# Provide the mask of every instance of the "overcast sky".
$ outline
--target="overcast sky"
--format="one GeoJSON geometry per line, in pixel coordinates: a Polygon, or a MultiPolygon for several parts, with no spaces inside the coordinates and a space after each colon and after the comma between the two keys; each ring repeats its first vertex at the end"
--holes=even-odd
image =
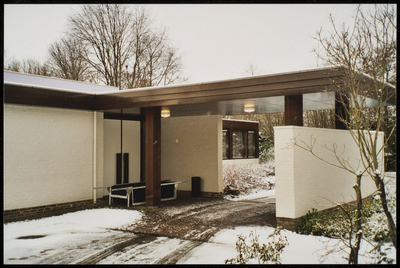
{"type": "MultiPolygon", "coordinates": [[[[183,57],[184,76],[188,77],[190,82],[201,82],[241,77],[250,75],[246,72],[251,64],[255,66],[256,74],[263,74],[292,71],[317,67],[322,65],[311,50],[319,45],[314,39],[317,30],[322,27],[327,30],[331,29],[328,17],[330,13],[336,18],[337,24],[352,23],[356,5],[350,4],[334,4],[330,5],[320,4],[286,4],[198,5],[163,5],[157,4],[148,6],[157,26],[166,27],[171,43],[178,48],[183,57]]],[[[81,5],[19,5],[13,4],[4,6],[4,40],[5,60],[33,58],[42,61],[47,57],[48,46],[63,35],[68,17],[74,11],[79,11],[81,5]]]]}

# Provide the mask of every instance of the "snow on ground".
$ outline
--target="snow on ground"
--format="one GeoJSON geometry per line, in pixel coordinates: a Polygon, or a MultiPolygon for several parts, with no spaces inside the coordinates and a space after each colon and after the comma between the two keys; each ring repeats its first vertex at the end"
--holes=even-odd
{"type": "Polygon", "coordinates": [[[35,220],[9,223],[4,225],[4,235],[3,239],[4,245],[4,264],[28,264],[37,263],[50,255],[55,255],[72,248],[77,248],[85,246],[92,241],[113,237],[114,240],[122,239],[121,232],[110,230],[116,228],[123,228],[135,221],[141,219],[141,213],[137,211],[122,210],[114,209],[95,209],[91,210],[85,210],[67,214],[35,220]]]}
{"type": "Polygon", "coordinates": [[[165,237],[158,237],[153,241],[151,241],[145,244],[128,246],[124,250],[116,253],[104,259],[96,264],[155,264],[166,256],[173,254],[176,249],[181,247],[185,247],[189,246],[190,242],[189,240],[176,239],[172,239],[165,237]]]}
{"type": "MultiPolygon", "coordinates": [[[[142,213],[133,210],[113,209],[104,208],[100,209],[85,210],[42,219],[4,224],[4,248],[3,263],[8,264],[75,263],[116,244],[137,237],[131,233],[121,232],[128,226],[141,219],[142,213]]],[[[275,230],[271,227],[257,226],[222,230],[212,237],[209,241],[198,246],[188,240],[154,237],[145,243],[141,242],[136,245],[130,245],[102,259],[98,264],[131,264],[158,263],[178,250],[193,247],[191,251],[179,260],[177,264],[224,264],[225,260],[236,257],[235,244],[239,234],[248,236],[252,230],[259,238],[260,243],[266,243],[265,238],[275,230]]],[[[287,237],[289,244],[282,253],[282,264],[346,264],[346,252],[337,252],[330,255],[325,259],[320,258],[339,241],[335,239],[306,235],[300,235],[283,229],[281,234],[287,237]]],[[[275,189],[271,190],[259,190],[247,196],[240,196],[231,200],[257,199],[261,195],[274,197],[275,189]]],[[[386,173],[385,177],[389,179],[387,187],[389,193],[396,194],[396,173],[386,173]]],[[[390,248],[388,257],[396,260],[396,250],[387,243],[385,246],[390,248]]],[[[366,256],[360,256],[360,263],[374,263],[374,260],[366,256]]],[[[366,252],[370,247],[366,242],[362,242],[362,252],[366,252]]]]}
{"type": "Polygon", "coordinates": [[[275,196],[275,189],[270,189],[272,190],[255,190],[251,193],[246,195],[240,195],[238,196],[228,195],[224,198],[228,200],[234,201],[251,200],[260,198],[269,197],[274,198],[275,196]]]}
{"type": "MultiPolygon", "coordinates": [[[[332,249],[340,240],[308,235],[300,235],[290,231],[282,230],[281,234],[287,237],[289,244],[283,251],[281,256],[282,260],[282,264],[347,264],[346,256],[347,252],[338,252],[326,256],[326,259],[322,258],[327,253],[326,249],[332,249]]],[[[241,227],[233,229],[219,231],[208,243],[205,243],[191,251],[190,256],[176,264],[224,264],[226,259],[236,258],[237,253],[235,249],[235,244],[239,235],[243,235],[247,237],[251,231],[259,236],[259,243],[267,243],[266,237],[274,232],[274,228],[268,227],[255,226],[253,227],[241,227]]],[[[372,256],[360,256],[359,261],[360,264],[365,264],[376,263],[372,256]]],[[[362,242],[362,252],[366,252],[372,248],[368,243],[362,242]]],[[[396,260],[396,251],[392,249],[388,257],[396,260]]],[[[254,259],[251,264],[258,264],[254,259]]]]}

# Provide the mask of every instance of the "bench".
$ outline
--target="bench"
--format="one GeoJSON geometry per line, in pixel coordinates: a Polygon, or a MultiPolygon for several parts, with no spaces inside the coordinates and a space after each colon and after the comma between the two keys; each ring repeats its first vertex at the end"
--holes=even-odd
{"type": "MultiPolygon", "coordinates": [[[[107,187],[109,194],[109,205],[112,205],[112,198],[126,199],[128,208],[132,202],[132,205],[139,205],[145,203],[145,182],[137,182],[135,183],[131,183],[119,184],[107,187]]],[[[173,200],[177,198],[177,187],[181,181],[161,181],[161,201],[173,200]]]]}

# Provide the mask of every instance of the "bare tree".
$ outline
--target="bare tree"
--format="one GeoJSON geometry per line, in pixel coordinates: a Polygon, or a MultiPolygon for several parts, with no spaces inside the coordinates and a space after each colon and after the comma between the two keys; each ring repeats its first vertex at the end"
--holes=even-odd
{"type": "Polygon", "coordinates": [[[13,59],[12,61],[7,64],[5,64],[4,69],[10,71],[17,72],[21,72],[22,68],[22,63],[17,60],[13,59]]]}
{"type": "Polygon", "coordinates": [[[52,68],[53,76],[65,79],[80,81],[84,81],[95,82],[95,79],[93,79],[93,73],[90,68],[90,65],[84,60],[83,56],[86,52],[81,42],[76,39],[72,37],[64,37],[49,46],[49,57],[50,55],[49,63],[52,68]]]}
{"type": "MultiPolygon", "coordinates": [[[[356,11],[354,25],[351,29],[345,25],[338,29],[332,16],[329,17],[334,30],[325,37],[321,29],[317,34],[316,38],[323,52],[316,51],[318,57],[328,64],[343,66],[344,75],[340,81],[334,81],[335,91],[339,92],[337,100],[343,104],[346,116],[340,118],[349,130],[359,149],[364,170],[360,171],[357,175],[357,182],[355,188],[358,197],[361,185],[361,180],[358,175],[365,173],[369,175],[375,183],[381,202],[382,207],[387,218],[390,236],[395,247],[397,248],[396,235],[396,227],[391,213],[388,208],[386,199],[385,184],[380,169],[383,165],[380,155],[395,132],[396,126],[384,127],[386,105],[395,93],[395,87],[386,83],[396,76],[395,70],[397,53],[396,36],[396,11],[394,5],[375,5],[374,10],[365,12],[360,5],[356,11]],[[386,129],[384,145],[380,146],[377,133],[386,129]],[[362,73],[368,74],[368,79],[362,73]],[[369,98],[376,100],[372,102],[369,98]]],[[[354,256],[353,261],[358,261],[354,256]]]]}
{"type": "Polygon", "coordinates": [[[245,74],[250,75],[256,75],[257,72],[258,74],[258,69],[252,62],[247,68],[245,71],[245,74]]]}
{"type": "Polygon", "coordinates": [[[126,5],[85,5],[80,13],[73,14],[69,19],[69,34],[75,37],[84,48],[83,58],[92,68],[98,72],[103,83],[122,89],[172,83],[179,77],[180,67],[180,59],[177,55],[175,49],[168,47],[165,31],[153,31],[148,11],[141,7],[136,6],[133,11],[126,5]]]}
{"type": "Polygon", "coordinates": [[[26,73],[44,76],[52,76],[52,72],[51,68],[47,62],[43,64],[40,62],[34,59],[25,59],[21,61],[20,61],[13,59],[9,64],[4,67],[5,70],[9,70],[10,71],[26,73]]]}
{"type": "Polygon", "coordinates": [[[303,114],[304,122],[304,126],[308,127],[312,127],[327,128],[334,129],[335,127],[335,111],[333,110],[312,110],[308,111],[304,111],[303,114]]]}

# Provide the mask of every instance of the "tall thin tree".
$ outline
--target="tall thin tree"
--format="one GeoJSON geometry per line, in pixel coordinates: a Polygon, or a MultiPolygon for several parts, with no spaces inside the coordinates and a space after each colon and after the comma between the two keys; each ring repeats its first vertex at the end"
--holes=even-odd
{"type": "Polygon", "coordinates": [[[366,173],[375,183],[388,223],[389,233],[395,247],[397,247],[395,222],[387,204],[384,179],[380,171],[383,165],[381,155],[388,142],[395,133],[396,125],[384,128],[386,106],[389,100],[394,98],[396,91],[394,86],[387,84],[396,74],[395,70],[397,53],[396,24],[396,8],[392,5],[377,5],[371,10],[365,12],[360,4],[356,11],[354,28],[344,26],[338,29],[332,16],[330,18],[333,29],[326,37],[321,30],[317,33],[316,39],[323,51],[317,51],[317,56],[329,65],[338,65],[343,66],[344,75],[340,81],[335,81],[335,89],[340,91],[338,99],[343,105],[348,116],[340,118],[348,128],[359,149],[363,167],[362,173],[366,173]],[[380,145],[377,132],[386,130],[384,144],[380,145]],[[369,75],[373,82],[367,82],[362,73],[369,75]],[[371,102],[368,98],[373,98],[376,102],[371,102]]]}

